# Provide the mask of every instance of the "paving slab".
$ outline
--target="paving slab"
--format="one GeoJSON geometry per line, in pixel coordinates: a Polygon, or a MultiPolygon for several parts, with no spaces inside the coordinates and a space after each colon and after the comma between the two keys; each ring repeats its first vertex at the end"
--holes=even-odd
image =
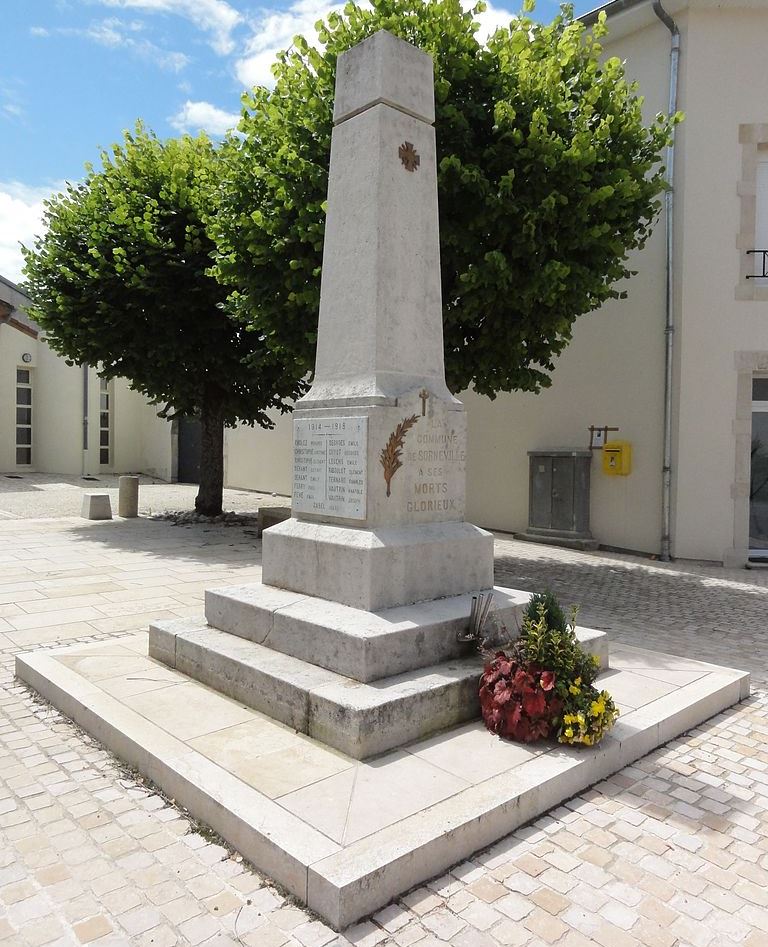
{"type": "MultiPolygon", "coordinates": [[[[750,670],[754,689],[749,699],[694,728],[387,905],[368,920],[338,935],[195,821],[12,676],[17,652],[76,639],[104,647],[146,648],[146,615],[120,630],[102,631],[89,622],[25,630],[19,642],[0,630],[0,943],[12,945],[77,942],[74,926],[90,916],[106,916],[114,931],[103,943],[171,945],[215,939],[255,947],[301,947],[322,941],[335,947],[448,943],[453,947],[542,946],[542,911],[561,921],[568,931],[555,943],[583,947],[597,934],[610,947],[629,941],[647,947],[670,944],[765,947],[766,909],[755,901],[768,886],[768,787],[764,746],[768,704],[768,571],[725,569],[715,563],[661,562],[620,553],[585,553],[521,543],[499,534],[496,538],[496,582],[530,591],[551,588],[563,603],[580,603],[580,622],[610,631],[614,656],[626,644],[674,654],[681,668],[692,658],[750,670]],[[47,913],[38,920],[29,920],[29,899],[47,913]],[[139,921],[156,925],[140,935],[131,933],[139,921]],[[630,888],[636,905],[620,902],[630,888]]],[[[69,520],[63,492],[13,492],[20,482],[0,479],[0,507],[58,519],[0,520],[0,595],[23,612],[23,592],[35,591],[34,599],[93,594],[95,604],[177,597],[179,616],[196,603],[201,621],[203,589],[258,582],[261,546],[251,530],[202,524],[180,527],[142,517],[129,523],[69,520]]],[[[195,486],[160,486],[172,510],[194,505],[195,486]]],[[[71,515],[79,512],[80,490],[71,490],[71,515]]]]}
{"type": "MultiPolygon", "coordinates": [[[[508,745],[478,725],[460,727],[365,762],[337,752],[195,681],[167,685],[138,693],[115,693],[114,678],[104,675],[105,655],[99,647],[77,646],[18,655],[16,674],[103,743],[141,771],[339,930],[374,912],[402,892],[426,880],[635,761],[670,739],[749,696],[748,673],[684,660],[628,647],[622,648],[623,661],[634,669],[610,671],[601,676],[624,712],[611,734],[595,748],[508,745]],[[657,667],[667,675],[678,670],[688,676],[685,684],[653,679],[657,667]]],[[[112,658],[130,662],[125,677],[166,670],[145,655],[148,643],[135,636],[130,647],[115,647],[112,658]]]]}

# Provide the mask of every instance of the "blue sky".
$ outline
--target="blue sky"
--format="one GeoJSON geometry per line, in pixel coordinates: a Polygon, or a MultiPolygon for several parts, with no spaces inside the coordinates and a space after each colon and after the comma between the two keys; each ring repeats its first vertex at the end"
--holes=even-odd
{"type": "MultiPolygon", "coordinates": [[[[139,117],[162,137],[205,129],[215,137],[236,123],[242,91],[253,84],[270,84],[270,65],[277,50],[287,47],[296,33],[314,37],[313,24],[335,6],[328,0],[279,0],[266,6],[249,0],[2,0],[3,51],[0,70],[0,273],[13,281],[22,279],[19,240],[29,245],[40,228],[41,201],[48,194],[81,177],[85,161],[98,162],[99,148],[119,140],[139,117]]],[[[504,22],[521,7],[522,0],[496,0],[480,18],[485,31],[504,22]]],[[[538,0],[536,16],[547,20],[558,10],[556,0],[538,0]]],[[[577,13],[592,8],[597,2],[577,0],[577,13]]]]}

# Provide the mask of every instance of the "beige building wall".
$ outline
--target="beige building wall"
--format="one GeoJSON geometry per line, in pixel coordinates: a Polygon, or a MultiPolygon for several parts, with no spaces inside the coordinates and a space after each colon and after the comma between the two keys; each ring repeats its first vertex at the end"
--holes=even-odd
{"type": "Polygon", "coordinates": [[[274,412],[270,414],[276,425],[272,431],[267,431],[257,426],[253,428],[243,425],[225,431],[225,481],[228,486],[276,493],[280,495],[290,495],[292,488],[292,417],[274,412]]]}
{"type": "Polygon", "coordinates": [[[138,472],[164,480],[173,480],[173,427],[171,422],[156,416],[160,406],[150,404],[144,396],[130,388],[129,382],[125,379],[115,379],[112,383],[114,395],[114,411],[113,428],[114,458],[110,469],[120,473],[138,472]]]}
{"type": "MultiPolygon", "coordinates": [[[[685,153],[680,173],[684,184],[685,233],[680,256],[681,305],[678,344],[680,393],[675,486],[675,553],[682,557],[743,560],[746,547],[745,518],[748,505],[748,471],[736,453],[739,424],[737,354],[743,352],[768,359],[768,298],[754,298],[754,284],[742,279],[747,264],[746,249],[755,248],[754,220],[742,219],[744,181],[745,148],[763,137],[768,148],[768,70],[765,63],[768,38],[768,4],[727,1],[716,4],[702,0],[690,4],[689,29],[686,46],[685,153]]],[[[742,407],[742,421],[748,422],[750,412],[742,407]]]]}
{"type": "Polygon", "coordinates": [[[83,472],[83,411],[83,370],[76,366],[68,366],[64,360],[53,353],[41,337],[37,344],[37,365],[33,390],[33,468],[40,472],[79,475],[83,472]]]}
{"type": "Polygon", "coordinates": [[[141,396],[131,391],[132,401],[141,417],[140,465],[138,469],[143,473],[164,480],[175,480],[174,462],[175,458],[175,438],[172,422],[157,417],[158,406],[150,404],[141,396]]]}

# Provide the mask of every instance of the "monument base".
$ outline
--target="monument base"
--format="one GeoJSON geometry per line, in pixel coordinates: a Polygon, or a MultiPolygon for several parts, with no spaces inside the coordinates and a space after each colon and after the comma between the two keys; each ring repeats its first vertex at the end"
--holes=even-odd
{"type": "Polygon", "coordinates": [[[463,521],[367,529],[304,521],[293,518],[268,529],[263,536],[263,581],[266,585],[314,596],[366,611],[373,611],[490,588],[493,584],[493,536],[488,532],[463,521]]]}
{"type": "Polygon", "coordinates": [[[618,723],[597,747],[581,748],[545,743],[522,745],[499,740],[476,721],[401,748],[369,763],[356,761],[236,703],[175,671],[147,658],[147,635],[141,635],[16,656],[16,675],[228,841],[254,865],[290,891],[338,930],[386,905],[399,894],[440,873],[749,695],[749,674],[674,656],[657,654],[621,645],[611,653],[612,669],[597,680],[610,691],[623,712],[618,723]]]}
{"type": "MultiPolygon", "coordinates": [[[[321,667],[360,682],[370,682],[469,655],[475,651],[474,644],[465,641],[473,597],[471,593],[370,612],[314,597],[259,584],[209,590],[205,594],[205,617],[210,626],[321,667]]],[[[484,633],[489,636],[491,646],[502,646],[517,636],[530,593],[495,586],[482,592],[493,595],[493,609],[484,633]]]]}

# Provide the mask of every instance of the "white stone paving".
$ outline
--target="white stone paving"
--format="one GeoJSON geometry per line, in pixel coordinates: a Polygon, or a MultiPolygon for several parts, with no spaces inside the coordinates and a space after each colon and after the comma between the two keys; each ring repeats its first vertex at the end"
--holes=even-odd
{"type": "Polygon", "coordinates": [[[500,944],[527,945],[689,947],[763,947],[768,941],[768,755],[761,742],[767,732],[768,572],[727,571],[711,565],[655,563],[628,556],[567,551],[498,539],[497,581],[516,588],[552,587],[565,602],[581,602],[583,623],[610,629],[613,640],[746,669],[753,673],[753,698],[632,766],[379,912],[374,918],[338,935],[294,904],[167,801],[151,791],[94,742],[12,679],[13,656],[20,651],[60,643],[111,639],[144,629],[150,618],[201,615],[204,588],[256,580],[260,552],[252,536],[234,527],[182,527],[146,520],[92,523],[66,518],[44,521],[4,518],[0,526],[0,942],[11,944],[250,944],[258,947],[332,944],[477,947],[500,944]]]}

